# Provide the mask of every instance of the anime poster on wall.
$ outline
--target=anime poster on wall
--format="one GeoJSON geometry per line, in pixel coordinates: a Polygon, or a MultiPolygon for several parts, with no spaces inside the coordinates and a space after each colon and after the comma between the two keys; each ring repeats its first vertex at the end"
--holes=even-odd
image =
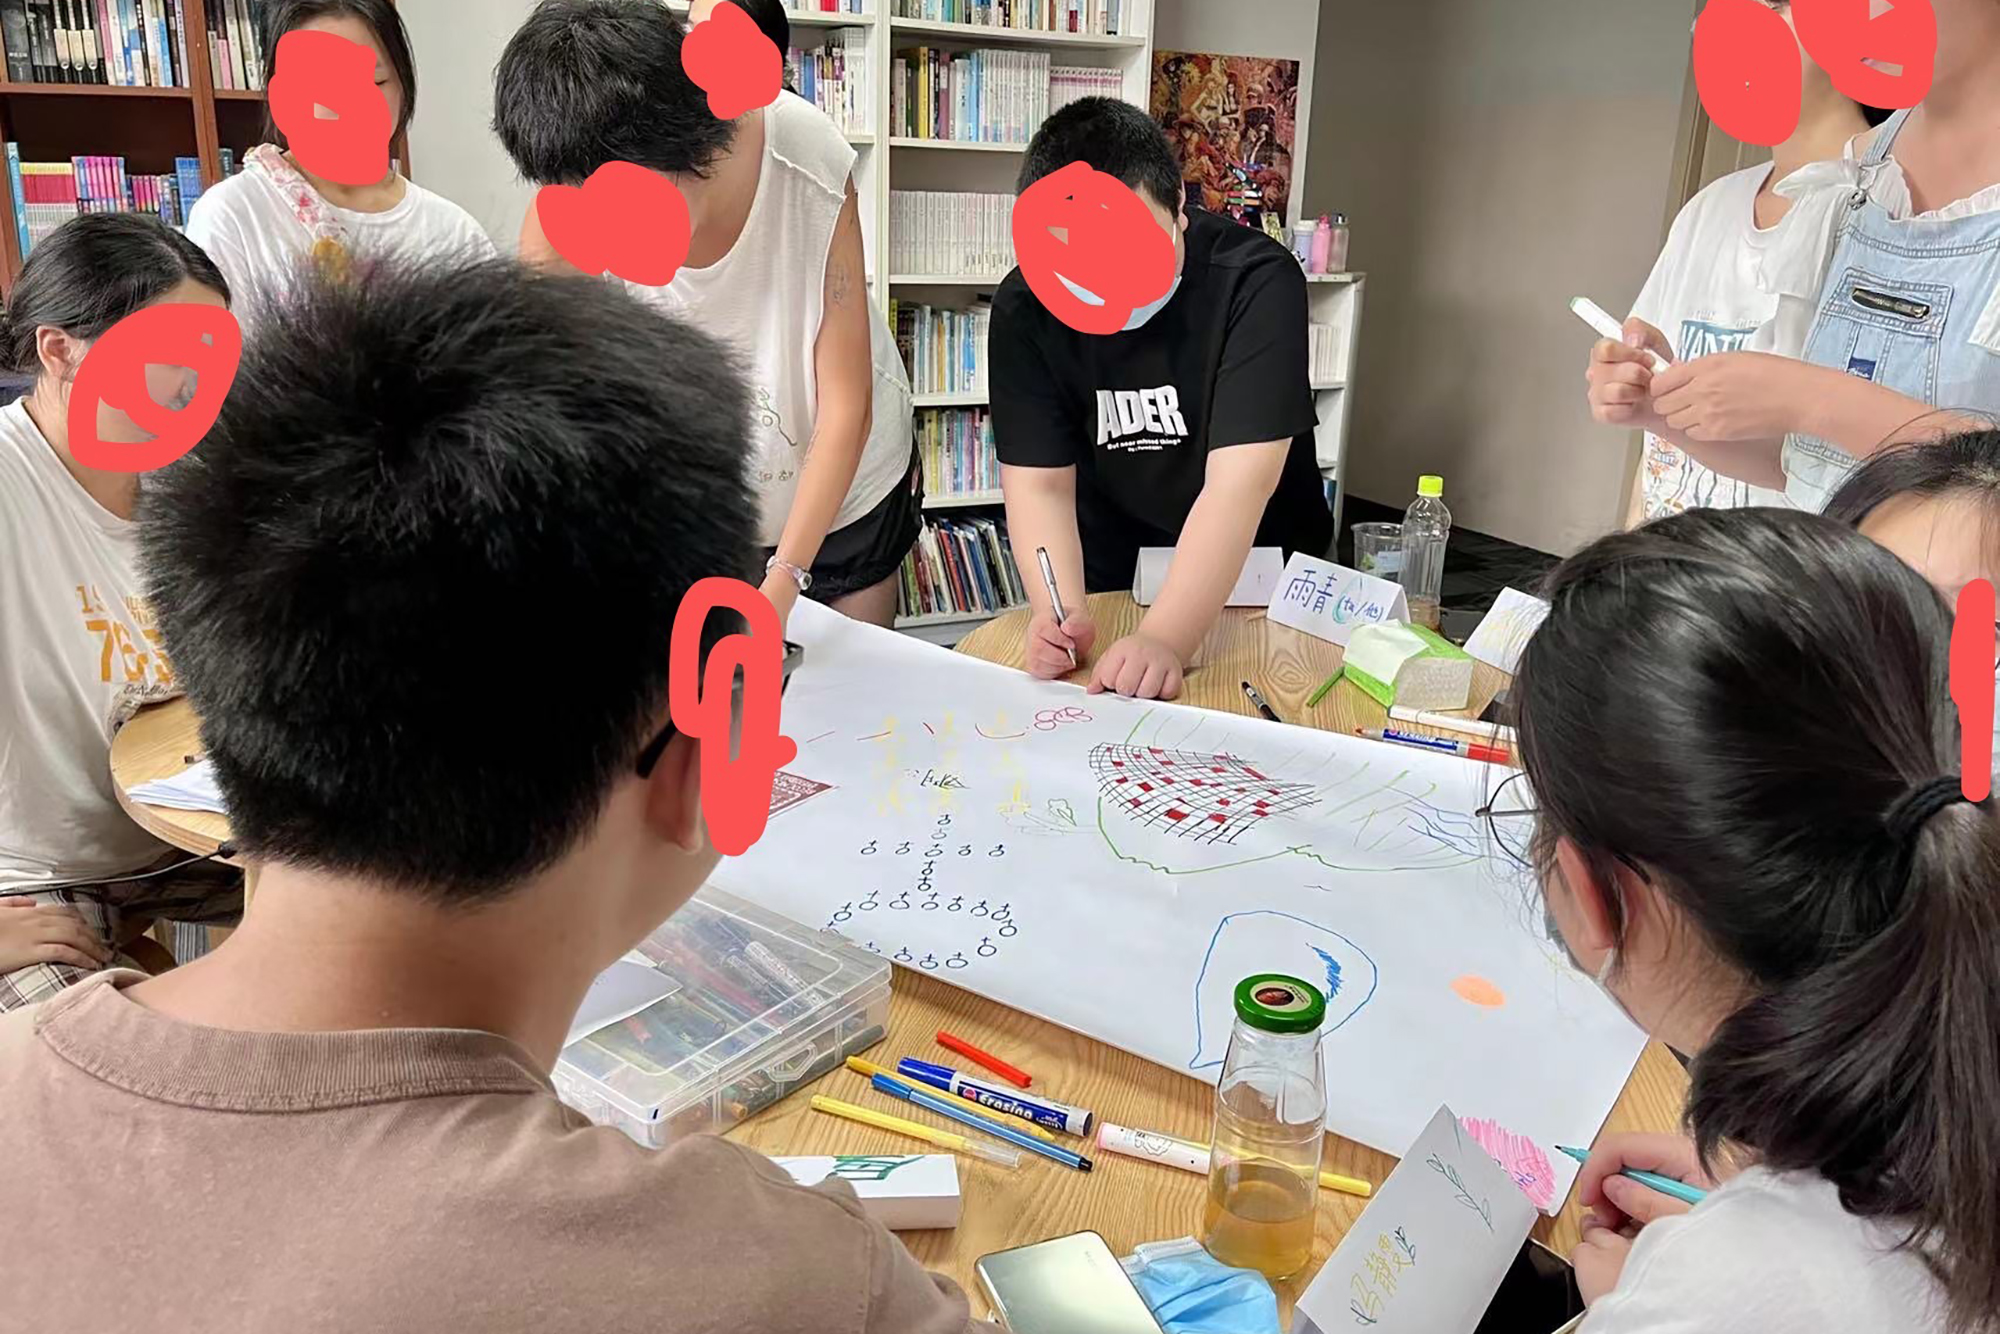
{"type": "Polygon", "coordinates": [[[1298,61],[1263,57],[1159,51],[1155,53],[1150,112],[1167,133],[1182,164],[1190,202],[1259,227],[1266,212],[1283,221],[1291,199],[1299,73],[1298,61]]]}

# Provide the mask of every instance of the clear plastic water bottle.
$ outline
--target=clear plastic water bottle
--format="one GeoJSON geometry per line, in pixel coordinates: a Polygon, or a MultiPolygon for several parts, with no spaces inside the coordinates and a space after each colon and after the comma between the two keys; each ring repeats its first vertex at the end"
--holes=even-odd
{"type": "Polygon", "coordinates": [[[1243,980],[1235,991],[1236,1019],[1217,1092],[1203,1245],[1217,1260],[1235,1267],[1254,1269],[1277,1281],[1299,1273],[1310,1259],[1315,1234],[1327,1099],[1319,1033],[1325,1018],[1325,998],[1309,982],[1268,973],[1243,980]]]}
{"type": "Polygon", "coordinates": [[[1451,515],[1443,500],[1443,478],[1433,475],[1419,477],[1417,498],[1406,511],[1402,526],[1403,554],[1401,581],[1407,596],[1410,622],[1435,630],[1440,625],[1440,600],[1447,544],[1451,528],[1451,515]]]}

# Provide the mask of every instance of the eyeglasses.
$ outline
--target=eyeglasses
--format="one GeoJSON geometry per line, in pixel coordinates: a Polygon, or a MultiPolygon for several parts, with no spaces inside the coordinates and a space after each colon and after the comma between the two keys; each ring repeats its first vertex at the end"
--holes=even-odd
{"type": "MultiPolygon", "coordinates": [[[[649,778],[671,740],[678,733],[674,723],[670,720],[638,754],[635,764],[636,772],[642,779],[649,778]]],[[[743,714],[744,673],[740,669],[733,675],[730,750],[733,758],[737,750],[743,714]]],[[[803,661],[803,646],[786,640],[781,665],[780,696],[784,695],[794,672],[803,661]]]]}
{"type": "Polygon", "coordinates": [[[1522,868],[1533,869],[1532,846],[1538,809],[1533,803],[1532,791],[1525,772],[1517,770],[1501,783],[1488,802],[1477,809],[1474,814],[1486,823],[1490,840],[1512,861],[1522,868]]]}

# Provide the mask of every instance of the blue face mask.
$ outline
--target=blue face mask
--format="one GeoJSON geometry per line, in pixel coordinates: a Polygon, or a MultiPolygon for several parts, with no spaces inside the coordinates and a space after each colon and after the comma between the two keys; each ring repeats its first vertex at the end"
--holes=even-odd
{"type": "MultiPolygon", "coordinates": [[[[1177,273],[1168,291],[1154,302],[1135,309],[1124,326],[1122,331],[1133,331],[1143,326],[1162,310],[1173,299],[1181,283],[1181,275],[1177,273]]],[[[1081,301],[1091,306],[1102,306],[1106,303],[1097,295],[1071,282],[1067,278],[1057,273],[1058,278],[1069,291],[1081,301]]]]}
{"type": "Polygon", "coordinates": [[[1134,1255],[1120,1262],[1168,1334],[1280,1334],[1277,1300],[1270,1283],[1256,1271],[1228,1267],[1215,1260],[1192,1238],[1140,1245],[1134,1255]]]}

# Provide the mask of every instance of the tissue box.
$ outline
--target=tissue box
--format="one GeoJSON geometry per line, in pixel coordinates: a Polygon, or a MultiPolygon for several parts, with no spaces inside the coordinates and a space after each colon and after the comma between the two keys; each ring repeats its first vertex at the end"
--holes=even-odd
{"type": "Polygon", "coordinates": [[[955,1158],[949,1154],[923,1155],[871,1155],[780,1157],[773,1160],[801,1185],[814,1186],[833,1176],[849,1182],[859,1196],[865,1213],[892,1231],[954,1228],[959,1220],[962,1204],[955,1158]]]}
{"type": "Polygon", "coordinates": [[[1398,706],[1424,710],[1465,709],[1470,699],[1474,660],[1465,652],[1425,627],[1399,623],[1382,623],[1356,628],[1346,647],[1342,674],[1385,708],[1398,706]]]}

